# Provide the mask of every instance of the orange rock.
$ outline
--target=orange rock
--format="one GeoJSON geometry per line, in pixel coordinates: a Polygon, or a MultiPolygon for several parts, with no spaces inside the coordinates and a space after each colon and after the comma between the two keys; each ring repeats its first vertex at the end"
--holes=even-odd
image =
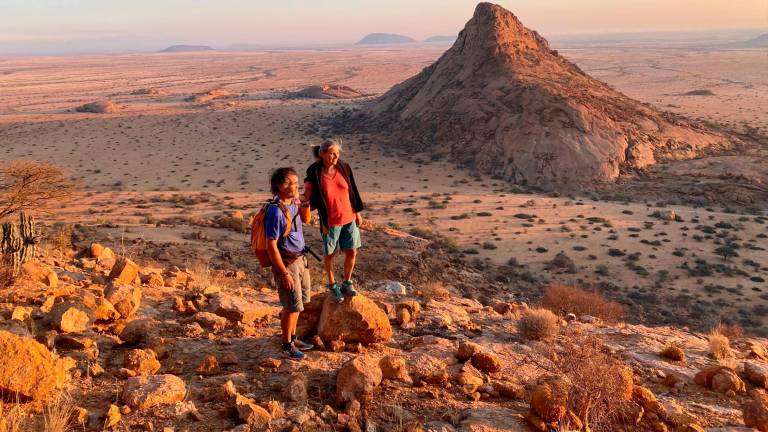
{"type": "Polygon", "coordinates": [[[379,361],[379,365],[382,371],[383,377],[387,379],[406,382],[410,382],[411,380],[406,365],[405,361],[402,357],[389,355],[384,357],[379,361]]]}
{"type": "Polygon", "coordinates": [[[122,318],[129,318],[138,310],[141,304],[142,292],[142,288],[129,284],[115,284],[114,282],[106,285],[104,292],[104,296],[114,307],[120,314],[122,318]]]}
{"type": "Polygon", "coordinates": [[[203,375],[213,375],[219,373],[220,371],[218,360],[215,356],[211,355],[205,357],[196,370],[196,373],[203,375]]]}
{"type": "Polygon", "coordinates": [[[136,375],[152,375],[160,369],[161,365],[157,359],[155,352],[150,349],[134,349],[126,353],[122,367],[136,372],[136,375]]]}
{"type": "Polygon", "coordinates": [[[68,370],[74,366],[74,361],[62,359],[49,351],[45,346],[30,338],[22,337],[0,329],[0,352],[2,356],[0,363],[0,389],[10,394],[17,395],[20,400],[42,400],[52,394],[54,390],[62,388],[68,380],[68,370]]]}
{"type": "Polygon", "coordinates": [[[768,396],[763,393],[753,392],[753,399],[743,405],[743,415],[745,426],[755,428],[761,432],[768,432],[768,396]]]}
{"type": "Polygon", "coordinates": [[[380,384],[383,378],[383,373],[378,363],[375,358],[364,356],[359,356],[343,364],[337,375],[336,382],[336,395],[337,403],[344,403],[356,400],[365,394],[372,392],[374,388],[380,384]]]}
{"type": "Polygon", "coordinates": [[[392,328],[385,312],[372,301],[363,295],[360,294],[345,301],[341,304],[337,304],[329,295],[325,299],[318,325],[318,335],[325,341],[340,340],[344,342],[358,342],[366,344],[389,341],[392,337],[392,328]]]}
{"type": "Polygon", "coordinates": [[[501,362],[499,358],[495,353],[486,350],[482,350],[477,352],[472,356],[471,361],[472,365],[476,367],[479,370],[486,373],[493,373],[497,372],[501,370],[501,362]]]}
{"type": "Polygon", "coordinates": [[[141,376],[128,378],[123,388],[121,397],[123,402],[134,408],[141,409],[145,409],[160,405],[172,404],[183,400],[186,396],[186,386],[183,380],[174,375],[165,374],[161,375],[141,376]]]}
{"type": "Polygon", "coordinates": [[[112,280],[113,284],[133,284],[139,274],[140,269],[138,265],[131,260],[123,257],[118,259],[110,272],[109,277],[112,280]]]}

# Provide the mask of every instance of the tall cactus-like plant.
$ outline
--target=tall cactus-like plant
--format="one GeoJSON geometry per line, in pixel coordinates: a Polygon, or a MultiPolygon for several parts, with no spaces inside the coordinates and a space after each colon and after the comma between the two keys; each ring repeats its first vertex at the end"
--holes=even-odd
{"type": "Polygon", "coordinates": [[[35,256],[37,239],[36,235],[34,218],[22,212],[20,214],[20,222],[18,226],[10,222],[2,224],[0,242],[0,253],[12,268],[14,277],[20,272],[21,265],[30,260],[35,256]]]}

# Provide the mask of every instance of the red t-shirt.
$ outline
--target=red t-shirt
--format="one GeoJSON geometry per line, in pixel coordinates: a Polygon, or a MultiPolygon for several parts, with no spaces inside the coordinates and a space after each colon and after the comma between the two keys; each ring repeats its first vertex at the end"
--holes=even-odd
{"type": "MultiPolygon", "coordinates": [[[[340,226],[348,224],[355,220],[355,214],[350,201],[348,184],[341,173],[337,172],[332,178],[324,174],[320,175],[320,189],[328,211],[328,227],[340,226]]],[[[312,186],[310,182],[305,182],[305,189],[312,195],[312,186]]]]}

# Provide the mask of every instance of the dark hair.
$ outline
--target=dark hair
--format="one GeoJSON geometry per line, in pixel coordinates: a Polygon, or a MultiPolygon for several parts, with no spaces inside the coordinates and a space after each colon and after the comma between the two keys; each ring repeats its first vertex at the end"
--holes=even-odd
{"type": "Polygon", "coordinates": [[[312,151],[313,155],[316,159],[320,159],[320,152],[327,152],[330,148],[334,146],[338,146],[340,151],[342,148],[342,138],[334,138],[332,139],[325,139],[321,145],[312,146],[312,151]]]}
{"type": "Polygon", "coordinates": [[[291,167],[281,167],[283,168],[278,168],[273,171],[270,178],[270,182],[271,192],[273,195],[277,195],[279,191],[279,187],[284,183],[289,175],[294,175],[298,176],[297,172],[291,167]]]}

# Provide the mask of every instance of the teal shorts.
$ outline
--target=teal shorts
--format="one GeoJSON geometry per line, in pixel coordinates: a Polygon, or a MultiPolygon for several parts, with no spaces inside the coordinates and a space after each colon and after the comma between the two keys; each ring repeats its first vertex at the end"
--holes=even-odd
{"type": "Polygon", "coordinates": [[[342,226],[330,227],[328,233],[323,236],[324,250],[324,255],[328,256],[334,253],[337,249],[346,250],[356,249],[361,247],[361,239],[359,229],[355,221],[353,221],[348,224],[342,226]]]}

